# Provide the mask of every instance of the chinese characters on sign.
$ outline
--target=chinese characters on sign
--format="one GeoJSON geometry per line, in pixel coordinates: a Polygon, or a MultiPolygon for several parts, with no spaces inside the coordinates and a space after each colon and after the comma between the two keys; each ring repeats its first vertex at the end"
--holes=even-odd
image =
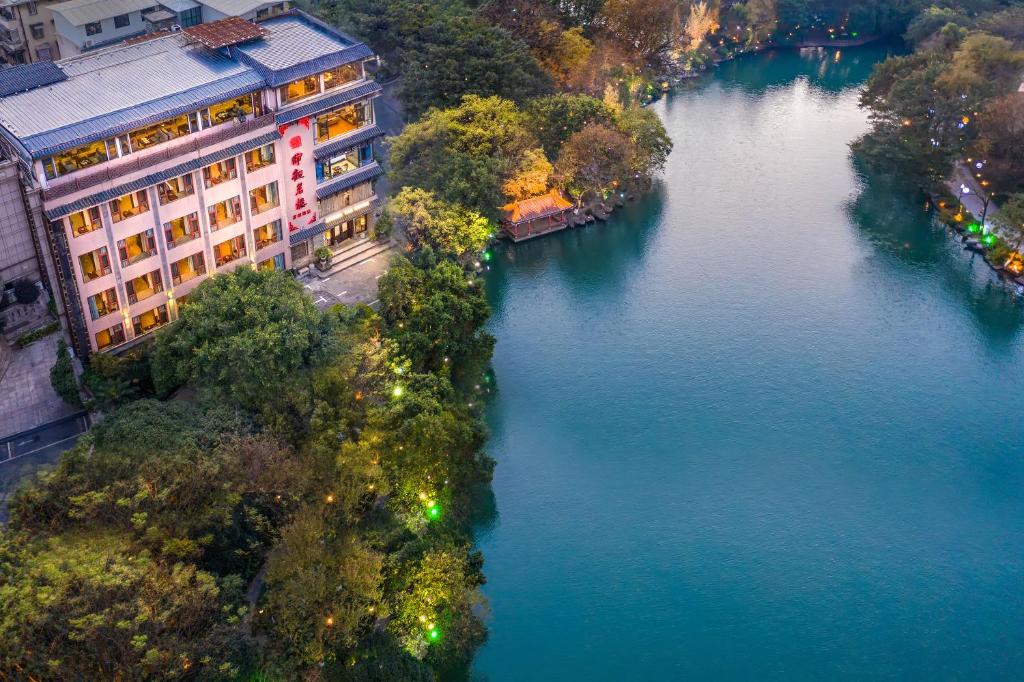
{"type": "Polygon", "coordinates": [[[309,151],[312,147],[312,138],[311,121],[307,116],[294,123],[282,125],[279,129],[289,148],[288,190],[287,195],[289,209],[288,220],[288,232],[294,232],[314,224],[317,220],[315,191],[307,180],[313,176],[312,155],[309,151]]]}

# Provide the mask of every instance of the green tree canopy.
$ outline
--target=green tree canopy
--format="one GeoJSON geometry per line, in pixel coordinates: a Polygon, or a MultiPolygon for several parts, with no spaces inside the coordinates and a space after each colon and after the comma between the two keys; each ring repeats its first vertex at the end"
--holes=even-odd
{"type": "Polygon", "coordinates": [[[389,209],[397,225],[405,231],[414,245],[418,247],[427,246],[439,251],[449,253],[461,259],[478,253],[493,236],[496,227],[486,218],[475,211],[439,199],[430,191],[418,188],[404,187],[390,202],[389,209]]]}
{"type": "Polygon", "coordinates": [[[497,218],[499,206],[505,204],[501,186],[521,165],[524,154],[539,145],[533,135],[528,131],[524,117],[512,101],[496,97],[484,98],[469,94],[454,108],[429,111],[421,120],[406,127],[400,135],[391,139],[391,179],[397,187],[419,187],[430,191],[439,199],[471,209],[488,218],[497,218]]]}

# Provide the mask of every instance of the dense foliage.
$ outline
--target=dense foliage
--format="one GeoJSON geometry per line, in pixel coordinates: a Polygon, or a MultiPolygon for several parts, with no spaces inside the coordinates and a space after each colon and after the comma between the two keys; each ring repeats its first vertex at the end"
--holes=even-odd
{"type": "MultiPolygon", "coordinates": [[[[115,679],[235,677],[248,670],[288,679],[309,674],[348,679],[432,679],[435,670],[464,661],[485,636],[481,616],[482,559],[471,551],[467,527],[474,490],[489,481],[493,462],[481,451],[486,437],[473,404],[480,391],[458,387],[481,381],[493,341],[480,330],[489,312],[480,287],[470,287],[460,266],[447,258],[397,262],[381,296],[387,320],[364,307],[318,311],[293,280],[276,273],[244,269],[200,284],[178,320],[161,331],[152,349],[152,369],[163,394],[184,383],[193,388],[174,400],[123,400],[50,470],[22,489],[11,503],[11,528],[0,537],[0,669],[43,679],[115,679]],[[420,298],[425,305],[400,298],[399,290],[420,298]]],[[[119,383],[129,360],[95,361],[90,366],[97,382],[119,383]]]]}

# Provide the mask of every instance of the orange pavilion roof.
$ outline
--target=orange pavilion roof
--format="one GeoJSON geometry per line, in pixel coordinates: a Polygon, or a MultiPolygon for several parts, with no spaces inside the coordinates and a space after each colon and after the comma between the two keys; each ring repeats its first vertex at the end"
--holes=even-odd
{"type": "Polygon", "coordinates": [[[505,213],[505,218],[508,222],[513,224],[531,221],[560,213],[572,208],[573,204],[569,201],[556,189],[552,189],[549,193],[505,205],[501,208],[505,213]]]}

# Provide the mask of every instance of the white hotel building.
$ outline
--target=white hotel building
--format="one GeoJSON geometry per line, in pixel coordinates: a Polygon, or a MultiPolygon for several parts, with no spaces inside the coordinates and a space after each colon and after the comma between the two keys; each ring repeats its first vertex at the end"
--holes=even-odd
{"type": "Polygon", "coordinates": [[[203,279],[239,267],[290,269],[308,265],[317,246],[335,247],[371,232],[376,199],[374,181],[382,172],[374,158],[374,143],[383,133],[375,124],[372,100],[382,89],[367,76],[366,65],[375,58],[363,44],[294,9],[282,15],[256,24],[237,17],[196,26],[177,33],[114,46],[58,62],[33,64],[0,71],[0,141],[7,156],[19,162],[36,234],[47,242],[71,333],[79,353],[123,348],[177,317],[177,307],[203,279]]]}

